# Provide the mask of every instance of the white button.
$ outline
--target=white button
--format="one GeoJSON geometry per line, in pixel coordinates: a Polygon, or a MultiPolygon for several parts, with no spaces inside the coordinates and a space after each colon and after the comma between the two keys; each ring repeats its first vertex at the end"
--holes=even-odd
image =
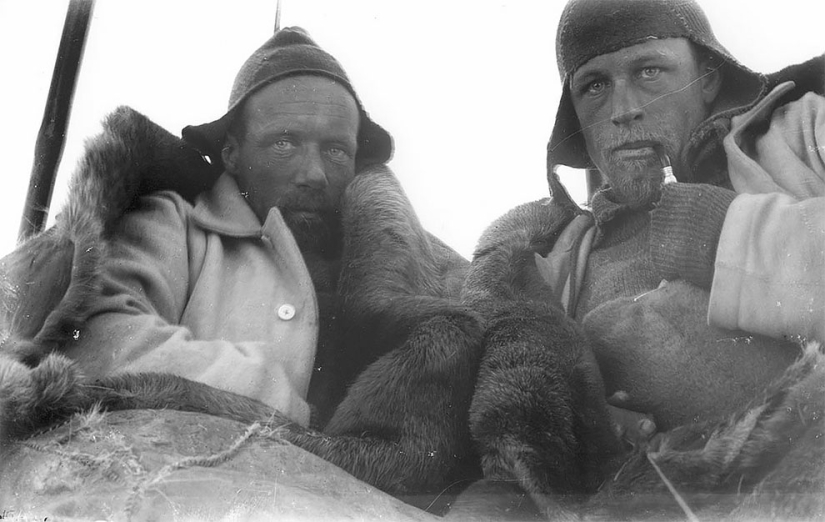
{"type": "Polygon", "coordinates": [[[279,307],[277,312],[279,318],[286,321],[290,320],[294,317],[296,312],[295,307],[289,304],[284,304],[279,307]]]}

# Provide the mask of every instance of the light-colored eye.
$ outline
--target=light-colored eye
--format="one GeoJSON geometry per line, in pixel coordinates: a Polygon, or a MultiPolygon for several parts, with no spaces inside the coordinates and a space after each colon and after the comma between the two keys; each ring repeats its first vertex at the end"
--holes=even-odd
{"type": "Polygon", "coordinates": [[[291,150],[295,145],[289,140],[284,138],[280,138],[273,142],[273,147],[279,150],[285,151],[286,150],[291,150]]]}
{"type": "Polygon", "coordinates": [[[591,82],[585,86],[584,93],[591,96],[596,96],[600,94],[605,90],[607,85],[604,80],[596,80],[591,82]]]}
{"type": "Polygon", "coordinates": [[[346,159],[350,156],[347,151],[341,148],[337,147],[331,147],[327,149],[327,154],[332,158],[336,160],[342,160],[346,159]]]}
{"type": "Polygon", "coordinates": [[[659,67],[651,66],[648,67],[644,67],[640,72],[640,76],[644,79],[654,79],[658,77],[662,70],[659,67]]]}

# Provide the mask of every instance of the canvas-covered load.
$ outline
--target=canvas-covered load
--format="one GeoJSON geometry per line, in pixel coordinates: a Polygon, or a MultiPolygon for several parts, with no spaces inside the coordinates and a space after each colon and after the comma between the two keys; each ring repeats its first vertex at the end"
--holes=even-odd
{"type": "Polygon", "coordinates": [[[0,485],[0,502],[7,515],[19,515],[25,520],[57,517],[80,520],[357,520],[428,521],[437,518],[361,482],[339,468],[277,437],[277,433],[262,425],[246,425],[217,417],[186,412],[134,410],[125,412],[80,414],[55,430],[14,445],[4,457],[0,485]]]}

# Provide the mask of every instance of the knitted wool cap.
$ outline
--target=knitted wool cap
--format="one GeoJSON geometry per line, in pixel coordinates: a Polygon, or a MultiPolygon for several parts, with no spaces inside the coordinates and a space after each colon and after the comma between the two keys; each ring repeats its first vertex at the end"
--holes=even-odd
{"type": "Polygon", "coordinates": [[[239,71],[235,79],[229,100],[227,113],[216,121],[200,125],[185,127],[182,132],[183,139],[203,154],[208,155],[213,164],[222,165],[221,151],[227,131],[243,102],[252,94],[266,85],[291,76],[306,75],[324,76],[333,80],[347,89],[355,99],[360,113],[360,120],[356,165],[361,166],[389,161],[394,147],[390,134],[369,118],[342,67],[335,58],[320,48],[305,31],[297,26],[279,30],[248,58],[239,71]]]}
{"type": "Polygon", "coordinates": [[[722,89],[715,102],[714,112],[732,108],[739,104],[750,102],[763,91],[764,77],[739,64],[717,40],[704,13],[694,0],[571,0],[563,10],[557,32],[556,45],[557,63],[563,84],[563,91],[548,149],[548,166],[560,164],[576,168],[593,168],[572,102],[569,89],[570,79],[576,70],[592,58],[653,39],[686,38],[714,54],[720,59],[723,81],[722,89]]]}

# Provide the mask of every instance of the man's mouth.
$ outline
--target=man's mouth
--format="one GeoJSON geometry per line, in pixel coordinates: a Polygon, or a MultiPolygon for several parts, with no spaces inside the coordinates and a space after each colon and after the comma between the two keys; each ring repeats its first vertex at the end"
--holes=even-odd
{"type": "Polygon", "coordinates": [[[628,142],[612,149],[611,154],[615,157],[621,159],[639,159],[652,156],[655,157],[656,153],[655,147],[658,145],[657,142],[644,140],[646,141],[640,141],[628,142]]]}

